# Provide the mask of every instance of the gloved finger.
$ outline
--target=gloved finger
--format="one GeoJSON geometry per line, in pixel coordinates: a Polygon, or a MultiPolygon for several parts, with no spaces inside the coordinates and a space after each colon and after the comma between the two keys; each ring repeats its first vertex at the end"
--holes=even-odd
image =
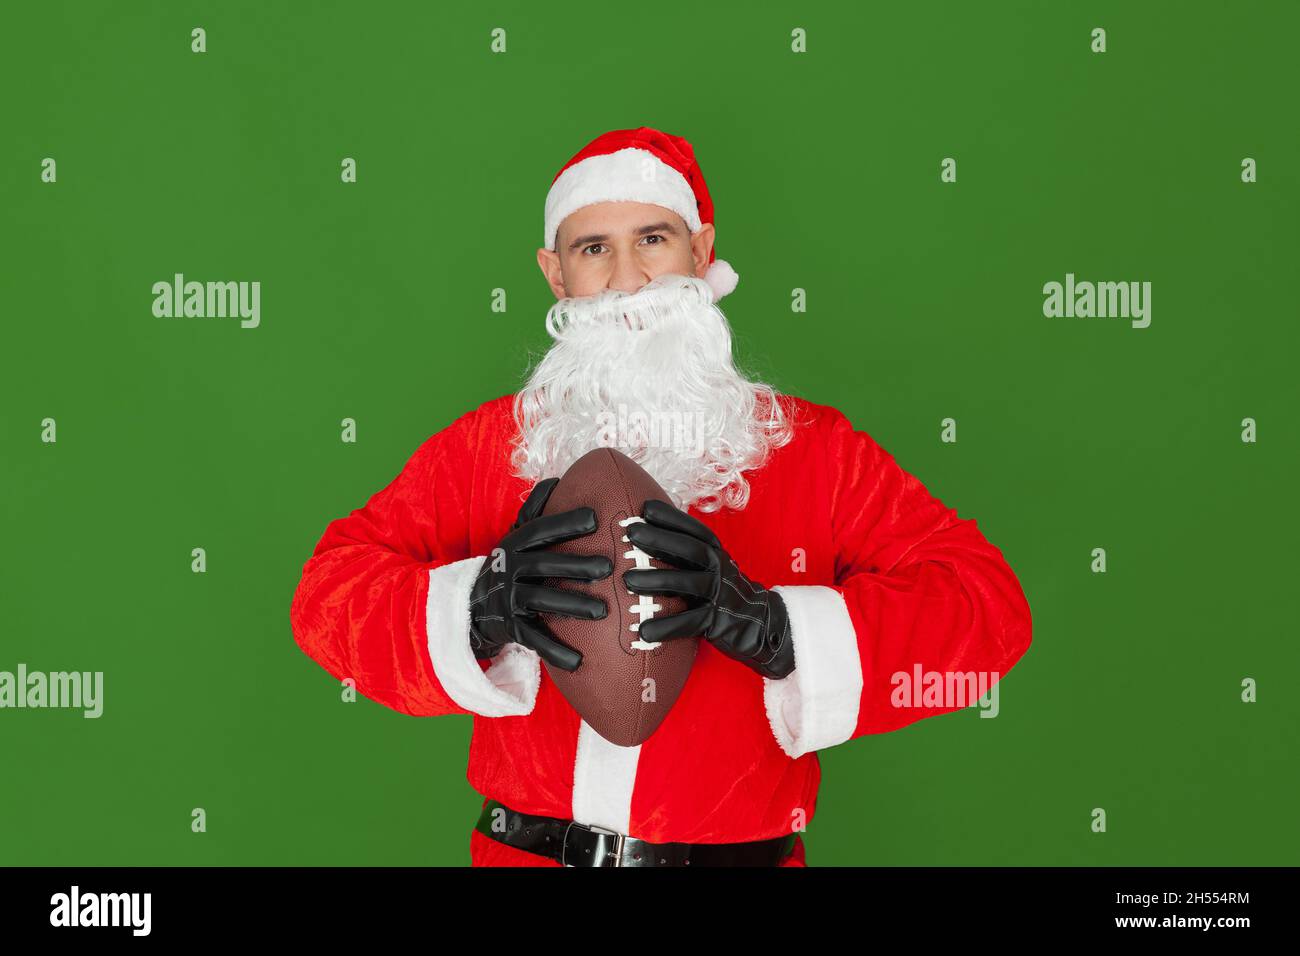
{"type": "Polygon", "coordinates": [[[574,591],[526,584],[517,584],[514,589],[515,608],[535,612],[543,612],[587,620],[602,620],[608,615],[608,607],[603,600],[574,591]]]}
{"type": "Polygon", "coordinates": [[[516,558],[515,580],[550,578],[558,578],[591,581],[601,580],[613,573],[613,563],[608,557],[597,555],[573,555],[541,550],[528,552],[517,552],[516,558]]]}
{"type": "Polygon", "coordinates": [[[627,539],[638,548],[648,554],[671,564],[698,570],[707,570],[715,567],[715,554],[709,546],[693,537],[646,523],[631,523],[625,530],[627,539]]]}
{"type": "Polygon", "coordinates": [[[712,598],[716,575],[707,571],[681,571],[674,569],[635,569],[624,572],[623,577],[626,587],[634,593],[649,595],[674,595],[708,600],[712,598]]]}
{"type": "Polygon", "coordinates": [[[655,499],[650,499],[644,502],[641,515],[649,523],[688,535],[714,548],[721,549],[721,543],[712,530],[694,517],[668,503],[655,499]]]}
{"type": "Polygon", "coordinates": [[[551,477],[537,483],[520,509],[514,527],[517,528],[541,515],[546,502],[554,488],[559,483],[559,478],[551,477]]]}
{"type": "Polygon", "coordinates": [[[594,510],[588,506],[536,518],[511,533],[510,546],[515,551],[535,549],[588,534],[596,530],[597,522],[594,510]]]}
{"type": "Polygon", "coordinates": [[[654,618],[643,622],[638,625],[637,633],[640,640],[651,643],[691,637],[707,637],[706,631],[712,614],[712,608],[708,605],[701,606],[663,617],[654,618]]]}
{"type": "Polygon", "coordinates": [[[522,617],[515,620],[517,642],[536,651],[541,658],[553,666],[569,672],[576,671],[582,660],[582,654],[555,639],[543,623],[535,619],[530,620],[522,617]]]}

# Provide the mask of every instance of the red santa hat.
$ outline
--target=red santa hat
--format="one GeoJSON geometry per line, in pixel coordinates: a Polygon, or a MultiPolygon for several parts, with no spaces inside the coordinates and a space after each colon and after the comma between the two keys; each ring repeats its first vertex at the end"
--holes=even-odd
{"type": "MultiPolygon", "coordinates": [[[[589,143],[563,166],[552,182],[545,204],[545,248],[554,250],[559,225],[567,216],[588,205],[610,201],[632,201],[662,206],[680,215],[692,234],[714,219],[713,203],[689,141],[649,127],[606,132],[589,143]]],[[[733,269],[711,251],[710,264],[704,278],[713,291],[715,301],[734,290],[739,278],[733,269]]]]}

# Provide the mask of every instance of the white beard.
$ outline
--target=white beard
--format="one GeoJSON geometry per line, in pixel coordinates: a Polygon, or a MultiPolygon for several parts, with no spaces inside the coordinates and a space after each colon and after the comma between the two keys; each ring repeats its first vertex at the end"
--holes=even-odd
{"type": "Polygon", "coordinates": [[[761,467],[772,450],[789,442],[792,431],[773,387],[743,378],[732,361],[730,328],[704,279],[665,274],[632,294],[608,290],[592,296],[562,299],[549,309],[546,326],[555,343],[532,371],[524,388],[515,396],[514,415],[520,430],[511,460],[515,474],[532,482],[563,474],[572,463],[595,447],[614,447],[636,461],[654,477],[677,507],[711,512],[725,506],[742,511],[749,499],[749,484],[742,473],[761,467]]]}

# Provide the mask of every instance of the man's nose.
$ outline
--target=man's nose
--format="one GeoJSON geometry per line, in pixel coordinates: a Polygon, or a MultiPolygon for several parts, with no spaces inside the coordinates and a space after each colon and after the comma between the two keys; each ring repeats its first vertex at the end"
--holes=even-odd
{"type": "Polygon", "coordinates": [[[621,292],[632,293],[641,289],[650,279],[634,255],[624,254],[617,257],[607,287],[621,292]]]}

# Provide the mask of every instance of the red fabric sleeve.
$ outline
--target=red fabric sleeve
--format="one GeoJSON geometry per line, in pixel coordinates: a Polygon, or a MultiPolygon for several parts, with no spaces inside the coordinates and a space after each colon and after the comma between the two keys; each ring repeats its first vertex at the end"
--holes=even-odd
{"type": "Polygon", "coordinates": [[[430,656],[425,622],[430,570],[469,557],[469,491],[473,473],[476,411],[465,414],[423,443],[389,485],[371,497],[365,506],[329,524],[305,567],[291,604],[291,627],[298,646],[337,679],[354,678],[357,690],[366,697],[402,713],[421,716],[469,712],[455,703],[438,680],[430,656]]]}
{"type": "Polygon", "coordinates": [[[958,709],[954,703],[933,707],[894,706],[891,700],[902,683],[895,674],[921,672],[989,674],[990,686],[1007,673],[1031,645],[1031,613],[1021,585],[999,549],[986,540],[974,519],[960,519],[868,435],[854,429],[841,413],[831,426],[831,453],[836,464],[832,511],[837,558],[835,589],[844,597],[857,639],[864,687],[854,736],[893,730],[923,718],[958,709]]]}
{"type": "Polygon", "coordinates": [[[969,706],[1007,673],[1031,642],[1031,612],[1020,584],[999,550],[986,540],[973,519],[960,519],[864,432],[855,430],[843,414],[831,408],[825,427],[835,573],[834,586],[777,587],[790,613],[796,670],[784,680],[766,682],[765,699],[770,723],[781,747],[794,757],[866,734],[895,730],[923,718],[969,706]],[[948,695],[916,706],[927,678],[937,673],[948,695]],[[960,700],[951,692],[968,677],[977,680],[979,693],[960,700]]]}

